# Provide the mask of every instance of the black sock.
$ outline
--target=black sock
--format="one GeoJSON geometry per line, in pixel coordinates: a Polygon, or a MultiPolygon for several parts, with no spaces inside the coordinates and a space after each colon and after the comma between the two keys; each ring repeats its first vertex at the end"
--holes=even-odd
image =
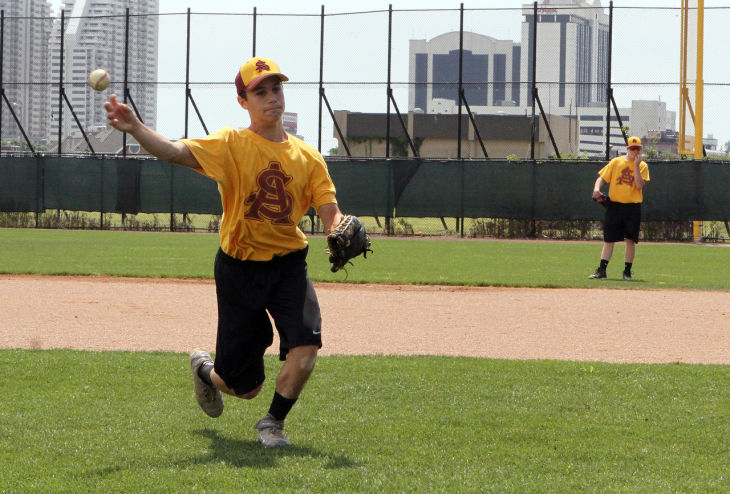
{"type": "Polygon", "coordinates": [[[208,386],[214,386],[210,377],[211,372],[214,368],[214,364],[210,362],[206,362],[199,367],[198,371],[198,375],[208,386]]]}
{"type": "Polygon", "coordinates": [[[627,273],[631,273],[632,263],[630,262],[625,262],[625,267],[624,272],[627,273]]]}
{"type": "Polygon", "coordinates": [[[298,399],[289,399],[284,397],[275,391],[275,393],[268,413],[275,419],[283,421],[286,417],[293,406],[298,399]]]}
{"type": "Polygon", "coordinates": [[[609,261],[604,259],[601,259],[599,269],[604,270],[606,270],[609,261]]]}

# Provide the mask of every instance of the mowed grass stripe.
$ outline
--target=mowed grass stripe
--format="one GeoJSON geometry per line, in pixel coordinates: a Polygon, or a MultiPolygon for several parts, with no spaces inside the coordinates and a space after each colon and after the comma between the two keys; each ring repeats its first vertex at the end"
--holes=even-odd
{"type": "MultiPolygon", "coordinates": [[[[601,242],[564,242],[378,238],[373,239],[373,253],[366,259],[358,257],[346,272],[330,273],[324,237],[309,237],[310,247],[308,258],[310,277],[315,281],[362,283],[384,283],[583,288],[604,287],[616,288],[730,290],[730,248],[722,245],[701,246],[692,244],[639,244],[634,265],[635,283],[622,282],[624,246],[618,243],[608,270],[609,280],[587,280],[597,266],[601,249],[601,242]]],[[[213,271],[213,262],[220,240],[216,234],[156,233],[140,232],[0,229],[0,273],[66,275],[101,275],[145,277],[211,278],[213,271]]]]}

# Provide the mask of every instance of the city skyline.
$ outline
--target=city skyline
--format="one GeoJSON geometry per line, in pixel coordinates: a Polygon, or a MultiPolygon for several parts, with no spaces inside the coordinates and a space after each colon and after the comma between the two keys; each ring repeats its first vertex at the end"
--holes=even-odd
{"type": "MultiPolygon", "coordinates": [[[[170,138],[180,138],[184,132],[184,88],[179,84],[185,80],[185,11],[189,5],[193,14],[193,31],[191,40],[190,73],[192,92],[210,132],[222,126],[244,127],[248,125],[246,113],[235,107],[228,87],[231,73],[251,54],[251,13],[258,2],[240,1],[219,1],[212,7],[209,2],[194,0],[185,3],[160,0],[160,15],[159,64],[157,94],[159,107],[158,130],[170,138]],[[230,14],[215,17],[203,14],[212,11],[230,14]]],[[[408,106],[408,40],[432,38],[459,28],[459,2],[410,1],[370,2],[367,13],[353,1],[325,2],[326,19],[324,76],[328,98],[334,109],[346,108],[352,111],[384,111],[387,99],[384,93],[388,4],[393,4],[393,73],[394,95],[402,109],[408,106]],[[348,43],[338,43],[338,38],[347,39],[348,43]]],[[[640,8],[621,0],[616,0],[612,78],[618,107],[629,107],[632,100],[652,100],[666,102],[668,110],[676,111],[678,98],[679,8],[668,1],[643,1],[640,8]],[[616,34],[631,31],[632,39],[616,34]]],[[[321,2],[281,2],[258,6],[257,53],[277,59],[291,78],[287,91],[287,109],[298,114],[300,132],[311,144],[317,144],[317,82],[319,78],[319,17],[321,2]]],[[[719,9],[706,16],[705,99],[705,134],[713,134],[723,142],[730,137],[730,127],[725,118],[727,106],[722,104],[722,95],[730,75],[725,65],[716,63],[708,54],[711,47],[726,43],[727,33],[721,27],[724,20],[730,20],[730,10],[719,9]]],[[[521,9],[530,2],[500,2],[501,9],[484,9],[466,4],[464,29],[499,39],[518,41],[523,18],[521,9]]],[[[326,112],[323,121],[323,152],[334,142],[331,122],[326,112]]],[[[189,135],[202,135],[204,131],[190,107],[189,135]]],[[[730,2],[706,0],[706,8],[730,6],[730,2]]],[[[558,102],[548,98],[546,112],[551,113],[558,102]]],[[[59,2],[52,2],[57,16],[59,2]]],[[[113,73],[113,81],[120,77],[113,73]]]]}

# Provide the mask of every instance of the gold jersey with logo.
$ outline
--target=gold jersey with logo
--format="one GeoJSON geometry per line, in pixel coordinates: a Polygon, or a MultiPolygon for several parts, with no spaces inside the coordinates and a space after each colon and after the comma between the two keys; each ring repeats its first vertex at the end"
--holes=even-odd
{"type": "Polygon", "coordinates": [[[182,139],[200,165],[197,171],[215,180],[221,196],[223,214],[220,228],[221,248],[228,255],[243,260],[266,261],[305,248],[307,244],[306,236],[298,227],[298,223],[312,205],[316,210],[323,204],[336,203],[335,188],[329,175],[325,161],[318,151],[290,134],[285,142],[272,142],[247,129],[236,130],[226,126],[202,139],[182,139]]]}
{"type": "MultiPolygon", "coordinates": [[[[644,200],[642,190],[635,187],[634,176],[634,162],[627,160],[625,156],[620,156],[613,159],[599,171],[599,175],[606,182],[610,184],[609,195],[609,199],[614,202],[625,203],[640,203],[644,200]]],[[[641,175],[647,183],[650,179],[648,166],[643,160],[639,167],[641,175]]]]}

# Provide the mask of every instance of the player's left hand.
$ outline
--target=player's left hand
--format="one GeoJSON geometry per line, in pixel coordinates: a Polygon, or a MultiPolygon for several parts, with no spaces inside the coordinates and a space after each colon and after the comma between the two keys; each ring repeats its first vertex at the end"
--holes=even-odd
{"type": "Polygon", "coordinates": [[[345,215],[340,222],[327,237],[328,250],[330,255],[329,260],[332,265],[330,271],[335,272],[344,267],[353,258],[361,254],[366,257],[367,252],[373,252],[370,248],[370,240],[364,226],[356,216],[345,215]]]}

